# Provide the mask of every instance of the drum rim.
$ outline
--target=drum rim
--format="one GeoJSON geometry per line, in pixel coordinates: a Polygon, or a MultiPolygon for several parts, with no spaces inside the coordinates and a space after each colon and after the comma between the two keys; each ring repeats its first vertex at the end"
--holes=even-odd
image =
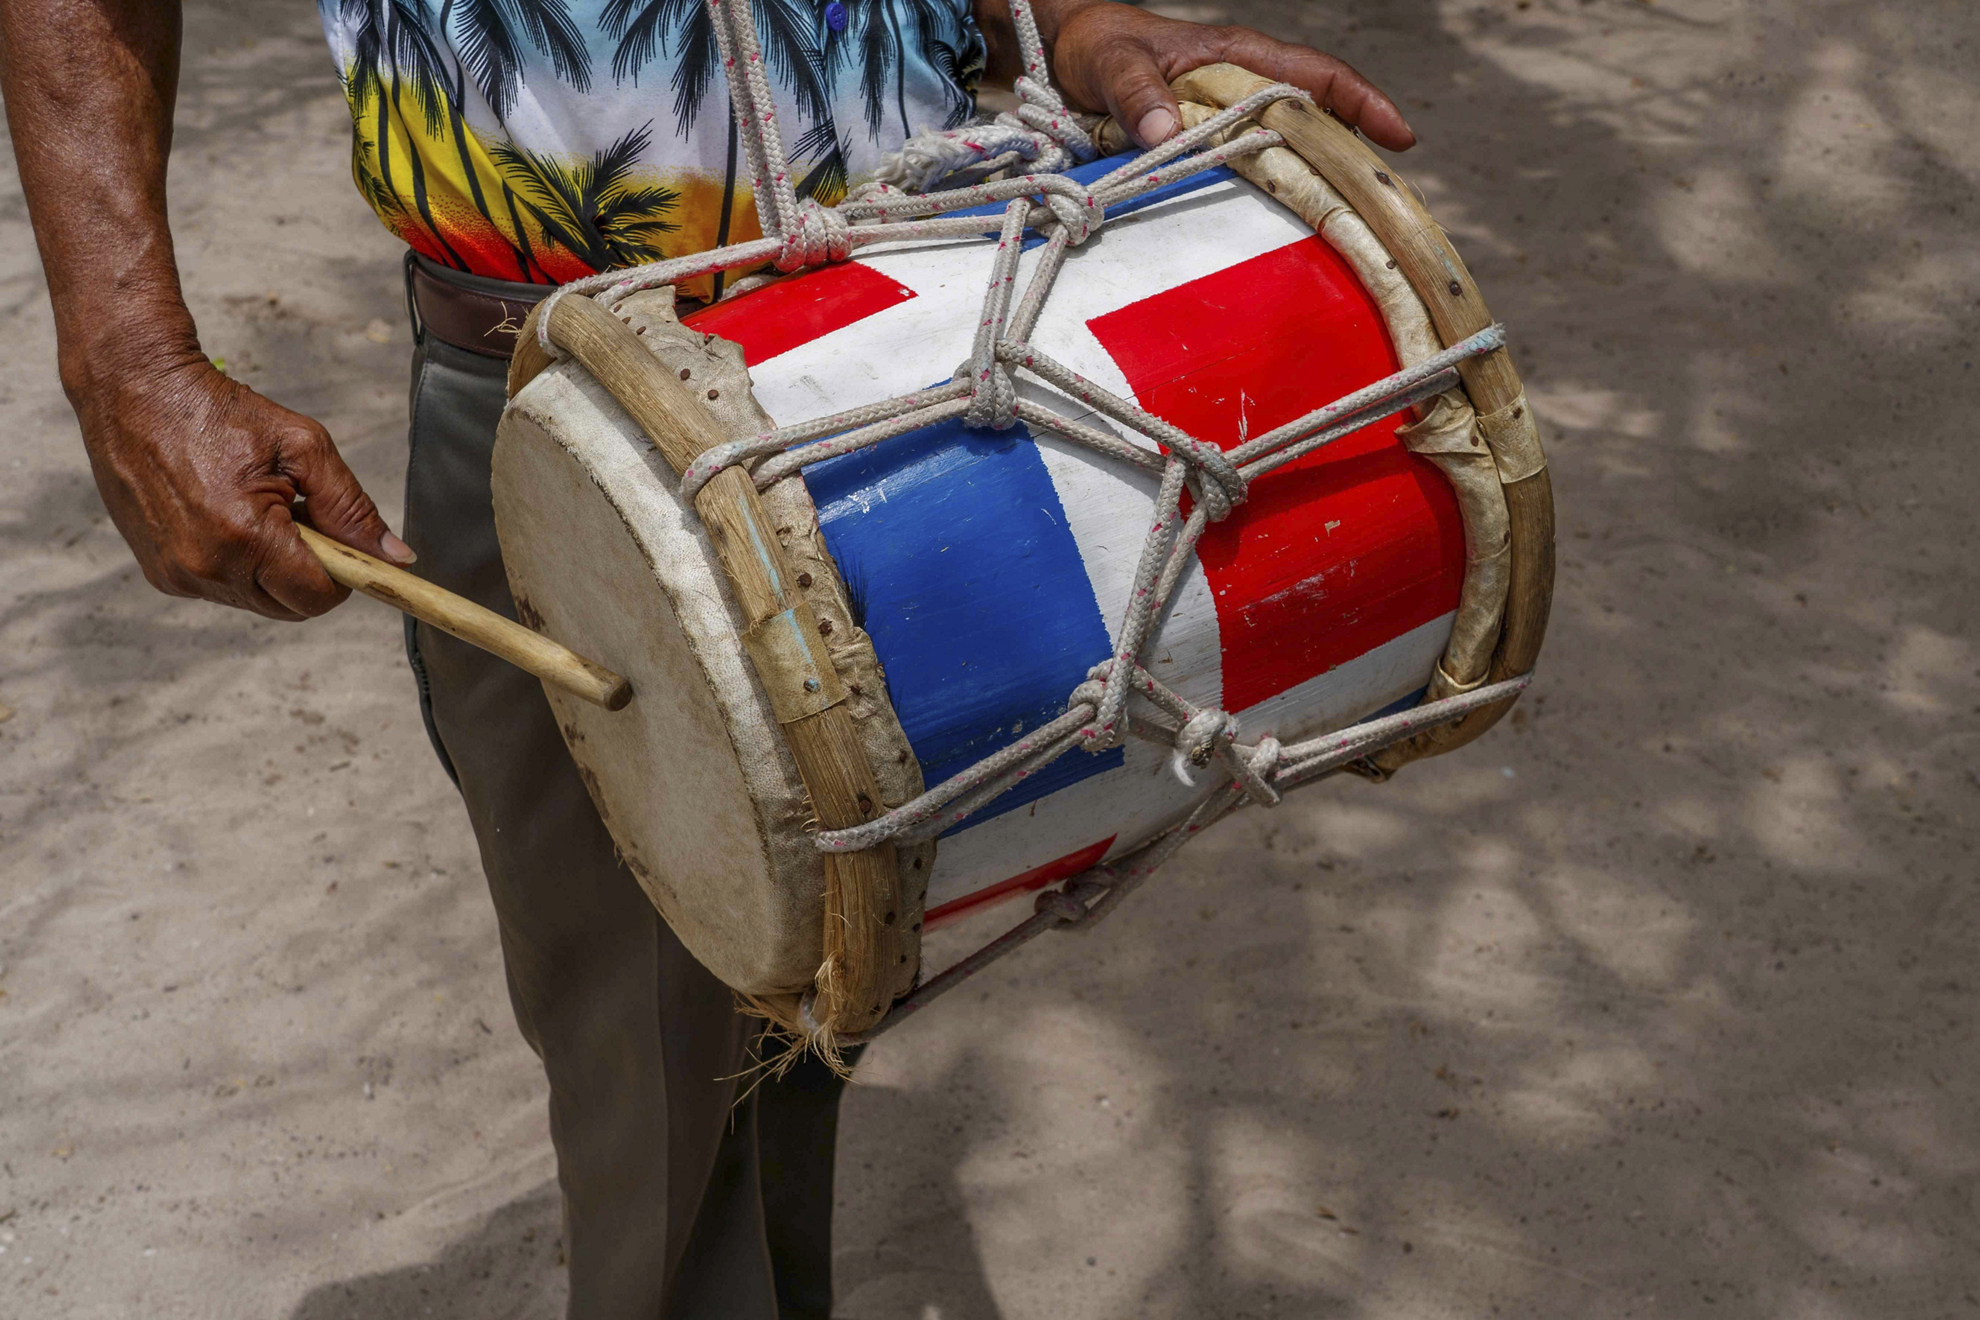
{"type": "MultiPolygon", "coordinates": [[[[639,546],[717,703],[726,711],[730,746],[755,822],[757,852],[750,868],[767,892],[821,905],[826,886],[826,856],[810,846],[805,831],[813,811],[757,656],[751,652],[725,569],[695,508],[681,500],[680,484],[621,401],[577,361],[565,361],[531,375],[511,398],[497,432],[496,487],[504,491],[510,450],[524,440],[522,421],[567,452],[639,546]],[[683,595],[722,602],[718,618],[681,609],[683,595]],[[646,506],[663,504],[680,528],[662,527],[646,506]],[[563,401],[555,411],[543,408],[537,396],[544,388],[557,390],[563,401]],[[613,466],[619,487],[607,490],[598,472],[613,466]],[[774,753],[774,772],[760,762],[751,747],[774,753]],[[540,387],[542,376],[568,384],[540,387]],[[625,453],[606,452],[623,442],[625,453]]],[[[870,641],[854,621],[840,573],[816,531],[816,512],[801,478],[775,484],[761,495],[795,587],[830,637],[830,660],[848,689],[847,706],[880,789],[878,809],[890,809],[922,792],[921,772],[891,707],[870,641]]],[[[709,410],[732,434],[754,434],[773,425],[752,395],[740,348],[679,324],[670,289],[653,289],[617,300],[609,310],[669,374],[690,373],[709,410]]],[[[817,938],[778,958],[740,959],[733,952],[745,923],[718,903],[696,904],[695,916],[675,925],[685,944],[756,1010],[795,1031],[801,998],[825,959],[817,938]]],[[[922,900],[935,851],[933,842],[896,848],[901,883],[882,917],[900,949],[881,970],[888,1002],[911,989],[917,976],[922,900]]],[[[588,751],[572,729],[609,727],[551,693],[573,759],[586,768],[588,751]]],[[[517,592],[527,591],[522,556],[504,556],[517,592]]],[[[587,787],[604,815],[604,791],[596,775],[587,775],[587,787]]],[[[642,885],[658,900],[659,881],[641,875],[642,885]]],[[[504,521],[498,494],[498,534],[504,521]]]]}
{"type": "MultiPolygon", "coordinates": [[[[511,549],[539,489],[522,490],[517,473],[528,449],[553,445],[611,513],[649,567],[663,554],[669,561],[668,572],[650,572],[658,597],[645,597],[649,609],[663,600],[684,647],[729,742],[728,765],[752,822],[738,834],[755,840],[753,855],[733,858],[737,871],[757,874],[770,894],[803,882],[822,892],[822,871],[811,848],[787,849],[785,858],[773,846],[774,818],[804,817],[801,785],[742,649],[717,563],[691,510],[673,510],[680,527],[655,528],[662,516],[629,517],[624,503],[634,495],[670,496],[650,464],[631,466],[640,431],[606,389],[575,364],[558,364],[504,410],[492,459],[492,500],[506,573],[520,614],[535,628],[564,614],[559,594],[534,578],[535,562],[511,549]],[[692,618],[694,602],[717,602],[727,628],[708,627],[692,618]],[[642,473],[636,486],[603,482],[600,469],[607,465],[642,473]],[[738,739],[774,750],[776,768],[753,763],[738,739]],[[614,455],[600,451],[614,439],[625,441],[626,453],[614,455]],[[691,554],[680,553],[687,538],[703,543],[691,554]]],[[[590,760],[592,735],[621,727],[625,719],[645,720],[652,704],[635,700],[627,711],[606,714],[546,686],[545,692],[574,762],[629,871],[699,959],[729,985],[771,990],[765,966],[752,967],[697,937],[702,923],[677,921],[683,901],[660,862],[671,849],[642,826],[631,840],[618,837],[627,816],[590,760]]],[[[630,677],[643,677],[647,667],[642,656],[615,657],[630,677]]],[[[677,731],[683,721],[676,715],[667,726],[677,731]]]]}

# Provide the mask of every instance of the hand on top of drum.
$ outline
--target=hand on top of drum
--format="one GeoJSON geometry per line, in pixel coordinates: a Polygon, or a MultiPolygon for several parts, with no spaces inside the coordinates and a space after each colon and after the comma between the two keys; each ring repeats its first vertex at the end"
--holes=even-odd
{"type": "MultiPolygon", "coordinates": [[[[1406,151],[1417,139],[1392,100],[1344,61],[1308,47],[1281,41],[1245,27],[1207,25],[1162,17],[1114,0],[1033,0],[1033,9],[1051,57],[1051,73],[1074,107],[1110,114],[1147,148],[1169,139],[1182,125],[1171,81],[1189,71],[1218,63],[1231,63],[1312,93],[1316,103],[1384,149],[1406,151]]],[[[1008,0],[977,0],[977,10],[990,43],[989,77],[1007,82],[1021,70],[1013,41],[1008,0]]]]}

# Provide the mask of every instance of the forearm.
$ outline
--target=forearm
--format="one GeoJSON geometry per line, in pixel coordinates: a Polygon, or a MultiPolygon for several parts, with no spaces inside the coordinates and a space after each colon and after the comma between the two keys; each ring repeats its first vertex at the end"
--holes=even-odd
{"type": "Polygon", "coordinates": [[[178,0],[0,0],[0,80],[21,180],[51,295],[62,377],[80,411],[103,380],[113,376],[124,382],[183,366],[200,355],[196,335],[181,295],[166,212],[166,176],[179,65],[181,22],[178,0]]]}
{"type": "Polygon", "coordinates": [[[0,78],[20,174],[50,291],[62,380],[78,416],[99,493],[150,583],[169,594],[202,597],[289,621],[320,614],[349,594],[329,579],[295,529],[298,516],[344,544],[406,564],[412,553],[390,532],[320,424],[283,408],[215,370],[202,354],[179,285],[166,209],[166,178],[181,42],[180,0],[0,0],[0,78]]]}

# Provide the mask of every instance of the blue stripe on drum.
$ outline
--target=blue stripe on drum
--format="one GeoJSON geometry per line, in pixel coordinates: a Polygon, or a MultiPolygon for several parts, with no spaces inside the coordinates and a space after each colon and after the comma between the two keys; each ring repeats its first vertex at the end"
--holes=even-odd
{"type": "MultiPolygon", "coordinates": [[[[1108,209],[1108,218],[1113,219],[1176,197],[1192,193],[1236,177],[1228,166],[1217,166],[1179,179],[1122,202],[1108,209]]],[[[1137,153],[1125,153],[1104,158],[1064,171],[1065,176],[1084,184],[1095,182],[1134,158],[1137,153]]],[[[998,218],[999,224],[990,226],[985,232],[996,232],[1009,203],[993,203],[951,212],[951,216],[993,216],[998,218]]],[[[1027,251],[1045,241],[1029,229],[1022,247],[1027,251]]]]}
{"type": "MultiPolygon", "coordinates": [[[[1023,426],[997,433],[950,422],[806,468],[803,476],[817,509],[821,531],[847,585],[855,616],[873,639],[896,711],[931,787],[1063,712],[1068,695],[1111,650],[1107,628],[1052,479],[1023,426]]],[[[1125,763],[1119,748],[1096,756],[1073,751],[960,827],[976,824],[1125,763]]]]}
{"type": "MultiPolygon", "coordinates": [[[[931,787],[1006,745],[1026,730],[1057,717],[1090,666],[1111,653],[1110,635],[1053,479],[1025,427],[997,433],[949,423],[805,469],[804,478],[819,513],[821,533],[838,564],[858,618],[873,640],[898,717],[931,787]]],[[[1126,764],[1125,752],[1118,748],[1096,756],[1073,751],[960,826],[964,830],[1126,764]]],[[[1152,190],[1109,210],[1116,217],[1196,192],[1236,177],[1220,166],[1152,190]]],[[[1133,157],[1120,154],[1067,171],[1080,182],[1094,182],[1133,157]]],[[[957,212],[1001,218],[1004,204],[957,212]]],[[[1031,234],[1026,249],[1043,241],[1031,234]]]]}

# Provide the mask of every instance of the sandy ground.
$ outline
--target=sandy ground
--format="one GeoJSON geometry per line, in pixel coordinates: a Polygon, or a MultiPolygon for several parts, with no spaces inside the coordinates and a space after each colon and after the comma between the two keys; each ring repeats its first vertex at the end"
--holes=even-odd
{"type": "MultiPolygon", "coordinates": [[[[1484,744],[1383,787],[1336,782],[1211,836],[1093,940],[1045,941],[874,1049],[847,1104],[838,1225],[841,1312],[852,1320],[1060,1317],[1932,1317],[1980,1314],[1976,719],[1973,371],[1980,306],[1980,11],[1967,0],[1874,5],[1798,0],[1396,0],[1354,8],[1284,0],[1175,8],[1185,17],[1246,20],[1341,51],[1397,91],[1425,141],[1407,164],[1513,332],[1549,429],[1562,521],[1560,590],[1543,679],[1516,719],[1484,744]]],[[[0,546],[0,1315],[11,1317],[551,1318],[560,1304],[558,1224],[540,1081],[510,1021],[468,830],[420,732],[393,616],[365,601],[295,629],[151,594],[100,509],[53,373],[47,308],[12,174],[0,186],[0,546]]],[[[325,420],[390,513],[401,473],[405,352],[396,252],[348,186],[344,115],[309,4],[246,0],[193,14],[173,192],[188,283],[210,350],[248,381],[325,420]]]]}

